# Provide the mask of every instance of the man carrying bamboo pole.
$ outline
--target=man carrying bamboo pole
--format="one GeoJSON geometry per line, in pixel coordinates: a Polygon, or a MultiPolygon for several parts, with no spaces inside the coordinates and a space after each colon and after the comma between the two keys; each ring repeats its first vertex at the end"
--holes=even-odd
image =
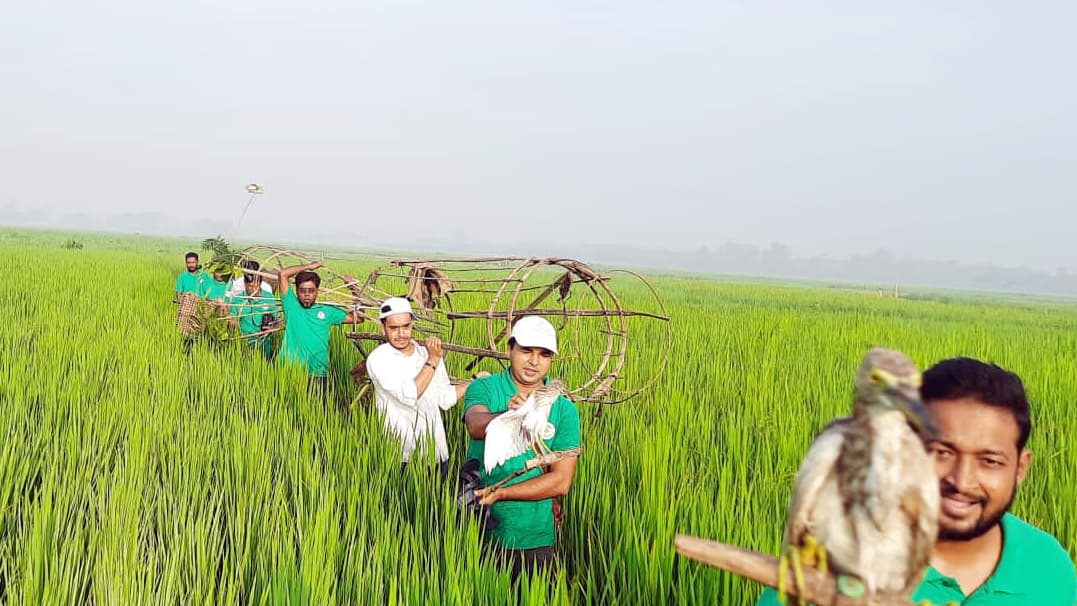
{"type": "MultiPolygon", "coordinates": [[[[576,455],[561,457],[546,468],[535,468],[525,472],[528,461],[539,454],[529,449],[486,472],[484,461],[486,432],[489,423],[505,412],[519,408],[533,391],[546,384],[553,357],[557,352],[557,330],[546,320],[537,316],[525,316],[515,322],[508,342],[509,366],[504,372],[474,381],[466,392],[464,421],[469,434],[468,458],[480,461],[480,478],[484,487],[475,493],[483,506],[489,506],[496,525],[488,534],[488,544],[494,555],[510,567],[514,579],[522,572],[553,565],[556,528],[560,513],[557,499],[566,496],[571,489],[577,462],[576,455]]],[[[541,437],[547,450],[558,452],[571,451],[580,447],[580,423],[578,411],[571,400],[559,395],[551,406],[541,437]]]]}
{"type": "Polygon", "coordinates": [[[231,319],[230,324],[239,330],[246,343],[253,348],[260,349],[267,360],[273,359],[272,341],[269,337],[269,331],[279,322],[279,318],[275,312],[276,302],[271,293],[267,294],[262,287],[263,283],[261,275],[253,273],[245,273],[242,279],[246,291],[229,297],[231,319]]]}
{"type": "Polygon", "coordinates": [[[227,293],[228,285],[227,279],[220,270],[215,270],[211,281],[204,283],[202,295],[205,300],[221,308],[228,297],[227,293]]]}
{"type": "MultiPolygon", "coordinates": [[[[917,602],[928,600],[935,604],[1073,606],[1077,601],[1077,576],[1069,556],[1054,537],[1009,513],[1018,486],[1025,478],[1032,456],[1025,446],[1031,430],[1029,404],[1020,377],[997,366],[968,358],[945,359],[923,373],[921,395],[938,429],[939,437],[928,445],[935,458],[940,487],[939,536],[933,548],[927,573],[912,597],[917,602]]],[[[756,606],[770,606],[778,603],[776,592],[767,589],[756,606]]]]}
{"type": "MultiPolygon", "coordinates": [[[[449,454],[446,436],[440,411],[450,409],[462,398],[471,381],[453,385],[444,364],[442,343],[436,336],[425,338],[425,346],[412,339],[413,310],[409,301],[401,297],[392,297],[385,300],[380,308],[379,317],[387,342],[380,345],[371,352],[366,361],[366,370],[375,389],[375,405],[382,418],[385,431],[400,442],[402,450],[402,471],[406,467],[416,449],[428,445],[431,437],[442,480],[447,479],[449,454]]],[[[480,373],[475,376],[485,376],[490,373],[480,373]]]]}
{"type": "Polygon", "coordinates": [[[323,394],[327,393],[329,369],[329,334],[332,326],[347,323],[359,324],[363,321],[362,316],[333,306],[317,303],[318,290],[322,280],[314,270],[324,267],[319,261],[307,264],[292,266],[282,269],[279,276],[279,286],[281,294],[281,303],[285,325],[281,356],[283,360],[296,362],[307,370],[309,385],[321,388],[323,394]],[[289,281],[295,276],[295,289],[289,288],[289,281]]]}
{"type": "Polygon", "coordinates": [[[243,296],[247,289],[249,282],[245,279],[252,275],[257,275],[259,278],[260,287],[265,296],[269,297],[273,296],[273,288],[268,281],[262,279],[260,274],[254,272],[261,272],[261,266],[259,262],[252,259],[248,259],[241,264],[244,271],[244,276],[234,278],[229,285],[227,295],[229,297],[243,296]]]}

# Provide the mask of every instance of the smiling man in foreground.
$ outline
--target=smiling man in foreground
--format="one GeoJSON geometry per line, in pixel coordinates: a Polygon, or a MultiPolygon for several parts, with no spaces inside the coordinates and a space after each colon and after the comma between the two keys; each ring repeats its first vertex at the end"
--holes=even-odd
{"type": "MultiPolygon", "coordinates": [[[[1031,429],[1030,408],[1020,377],[995,365],[968,358],[943,360],[924,372],[921,395],[937,427],[939,438],[929,444],[940,483],[939,535],[931,554],[929,567],[913,598],[916,603],[927,600],[937,605],[953,603],[972,606],[1073,606],[1077,601],[1077,577],[1069,555],[1052,536],[1009,513],[1017,488],[1026,476],[1033,454],[1025,448],[1031,429]]],[[[756,606],[770,606],[779,603],[774,589],[767,589],[756,606]]]]}
{"type": "Polygon", "coordinates": [[[1020,377],[997,366],[968,358],[958,358],[941,361],[924,373],[921,394],[939,429],[939,439],[930,445],[940,480],[939,537],[931,555],[931,565],[917,594],[918,599],[989,605],[1027,604],[1069,606],[1077,603],[1077,578],[1071,558],[1054,537],[1009,513],[1017,488],[1025,478],[1033,455],[1025,448],[1031,429],[1029,404],[1020,377]]]}

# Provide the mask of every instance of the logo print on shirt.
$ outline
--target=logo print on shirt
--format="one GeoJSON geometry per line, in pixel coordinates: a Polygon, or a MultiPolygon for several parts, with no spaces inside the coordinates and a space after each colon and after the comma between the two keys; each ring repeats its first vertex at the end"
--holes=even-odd
{"type": "Polygon", "coordinates": [[[323,320],[327,318],[324,311],[320,310],[317,313],[317,317],[319,320],[323,320]]]}
{"type": "Polygon", "coordinates": [[[547,422],[542,431],[541,434],[542,439],[547,440],[551,440],[556,434],[556,428],[551,422],[547,422]]]}

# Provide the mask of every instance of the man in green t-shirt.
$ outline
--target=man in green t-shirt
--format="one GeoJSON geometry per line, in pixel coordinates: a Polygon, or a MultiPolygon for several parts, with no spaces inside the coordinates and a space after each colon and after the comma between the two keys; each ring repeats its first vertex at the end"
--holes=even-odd
{"type": "Polygon", "coordinates": [[[199,263],[199,257],[197,253],[192,251],[187,253],[185,257],[186,271],[182,273],[177,277],[175,285],[175,299],[177,302],[183,293],[193,293],[197,296],[201,296],[204,291],[204,283],[209,281],[205,273],[201,269],[199,263]]]}
{"type": "Polygon", "coordinates": [[[322,278],[314,271],[325,266],[319,262],[293,266],[281,270],[279,280],[281,295],[281,303],[285,325],[281,354],[281,359],[301,364],[307,370],[310,384],[319,386],[324,390],[328,385],[329,363],[329,335],[331,326],[347,323],[360,324],[363,320],[362,315],[333,306],[317,303],[317,296],[322,278]],[[289,281],[295,276],[295,289],[289,288],[289,281]]]}
{"type": "MultiPolygon", "coordinates": [[[[952,602],[972,606],[1073,606],[1077,601],[1077,575],[1069,555],[1054,537],[1008,513],[1019,484],[1024,480],[1033,455],[1025,447],[1031,428],[1029,404],[1020,377],[995,365],[968,358],[957,358],[941,361],[923,373],[922,396],[938,428],[940,437],[930,444],[940,482],[939,537],[933,549],[926,575],[913,595],[914,603],[927,600],[939,605],[952,602]]],[[[768,588],[757,602],[757,606],[778,605],[776,593],[768,588]]]]}
{"type": "Polygon", "coordinates": [[[226,303],[228,284],[227,279],[222,275],[220,271],[214,271],[212,280],[206,280],[203,284],[202,290],[199,294],[208,301],[220,305],[226,303]]]}
{"type": "Polygon", "coordinates": [[[267,360],[272,358],[272,342],[267,332],[280,321],[275,311],[277,304],[275,297],[266,295],[262,288],[262,279],[260,275],[247,272],[243,277],[245,292],[229,297],[230,313],[234,317],[230,321],[233,327],[238,328],[249,346],[260,349],[267,360]]]}
{"type": "MultiPolygon", "coordinates": [[[[481,504],[488,506],[496,525],[488,534],[488,547],[510,567],[514,580],[521,571],[532,572],[535,568],[553,564],[558,504],[556,499],[567,495],[572,486],[577,460],[573,455],[551,464],[547,469],[535,469],[523,474],[495,489],[495,484],[525,469],[526,462],[537,454],[530,450],[509,460],[486,473],[483,461],[487,425],[500,414],[519,407],[533,390],[546,383],[553,357],[557,352],[557,332],[548,321],[537,316],[525,316],[515,323],[508,342],[509,368],[502,373],[474,380],[466,391],[464,419],[470,438],[468,458],[480,461],[480,478],[484,487],[476,492],[481,504]]],[[[546,446],[553,451],[565,451],[580,446],[580,424],[578,411],[571,401],[561,396],[552,405],[543,435],[546,446]]]]}

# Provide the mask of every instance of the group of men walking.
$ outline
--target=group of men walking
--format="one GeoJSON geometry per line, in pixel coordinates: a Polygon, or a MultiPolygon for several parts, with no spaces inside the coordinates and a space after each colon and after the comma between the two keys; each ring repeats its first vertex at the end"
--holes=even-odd
{"type": "MultiPolygon", "coordinates": [[[[1077,580],[1070,557],[1054,538],[1009,513],[1018,485],[1025,479],[1032,457],[1025,445],[1032,428],[1030,408],[1020,377],[1000,367],[966,357],[940,361],[924,373],[921,393],[940,432],[929,448],[935,458],[941,493],[940,532],[927,573],[915,598],[966,604],[1045,604],[1071,606],[1077,598],[1077,580]]],[[[556,329],[539,316],[525,316],[514,322],[508,342],[508,368],[498,374],[478,373],[462,383],[452,383],[444,364],[445,348],[436,336],[419,343],[413,336],[414,312],[407,298],[393,297],[382,302],[378,317],[387,341],[371,351],[365,369],[375,389],[375,403],[386,432],[400,444],[402,468],[432,448],[443,479],[448,475],[449,445],[441,415],[463,400],[463,421],[469,437],[465,460],[477,460],[482,487],[474,494],[493,517],[493,527],[486,534],[489,551],[510,567],[513,575],[553,563],[559,499],[571,490],[577,459],[569,455],[543,468],[525,469],[534,453],[528,451],[486,471],[484,447],[487,425],[501,414],[520,407],[534,390],[545,384],[558,347],[556,329]]],[[[280,304],[285,324],[281,358],[305,365],[313,382],[327,382],[329,329],[336,324],[361,322],[363,317],[317,302],[320,262],[286,268],[279,273],[280,304]]],[[[177,279],[176,289],[244,308],[272,302],[272,290],[264,291],[257,266],[247,266],[242,292],[199,274],[197,254],[187,254],[187,272],[177,279]]],[[[542,437],[548,451],[570,452],[580,446],[580,423],[577,408],[562,396],[552,405],[542,437]]],[[[244,314],[238,326],[244,335],[264,334],[264,324],[244,314]]],[[[770,590],[759,599],[760,606],[778,602],[770,590]]]]}
{"type": "MultiPolygon", "coordinates": [[[[491,518],[486,538],[490,554],[511,570],[512,576],[553,564],[556,527],[560,520],[558,499],[570,491],[576,467],[576,454],[565,456],[545,467],[526,468],[535,453],[530,450],[486,471],[484,445],[487,425],[497,416],[520,407],[534,390],[547,383],[552,361],[558,351],[556,330],[550,322],[538,316],[523,316],[513,324],[507,344],[508,367],[499,373],[478,372],[465,382],[453,383],[445,367],[443,343],[433,335],[420,342],[413,337],[414,311],[408,298],[391,297],[380,305],[378,317],[387,340],[366,356],[365,371],[375,389],[375,406],[387,435],[400,445],[402,470],[416,459],[433,454],[443,481],[448,478],[450,451],[441,414],[464,400],[463,420],[469,439],[465,457],[477,461],[482,487],[475,494],[491,518]]],[[[329,338],[331,326],[364,321],[361,315],[317,302],[321,279],[315,270],[324,266],[318,262],[283,268],[276,277],[285,330],[279,359],[304,365],[311,383],[326,387],[329,373],[329,338]]],[[[212,280],[200,270],[197,253],[187,253],[185,273],[176,280],[176,294],[191,293],[229,309],[234,323],[248,343],[272,357],[266,337],[266,324],[276,321],[275,314],[259,314],[256,310],[278,308],[271,288],[263,289],[262,271],[255,261],[243,266],[242,291],[228,285],[218,273],[212,280]]],[[[577,452],[580,444],[580,418],[574,403],[561,395],[552,406],[541,437],[550,452],[577,452]]]]}
{"type": "Polygon", "coordinates": [[[175,287],[176,297],[195,296],[226,311],[231,325],[239,330],[242,337],[251,347],[258,349],[270,360],[278,355],[282,360],[299,364],[305,368],[312,384],[327,387],[329,363],[329,333],[332,326],[347,323],[362,323],[362,317],[334,306],[317,303],[317,294],[322,280],[315,270],[324,266],[318,262],[284,268],[276,275],[279,291],[279,301],[272,287],[264,279],[259,262],[251,260],[243,263],[243,276],[229,281],[218,271],[211,277],[200,268],[198,253],[190,252],[185,257],[186,271],[178,276],[175,287]],[[269,334],[281,320],[284,319],[284,335],[278,352],[273,349],[269,334]]]}

